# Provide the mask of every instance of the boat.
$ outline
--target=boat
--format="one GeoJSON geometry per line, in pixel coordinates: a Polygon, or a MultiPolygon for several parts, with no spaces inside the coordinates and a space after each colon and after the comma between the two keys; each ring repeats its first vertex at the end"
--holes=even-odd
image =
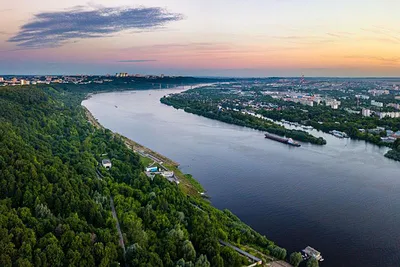
{"type": "Polygon", "coordinates": [[[346,133],[335,130],[333,130],[329,132],[331,134],[335,136],[335,137],[342,138],[348,138],[348,135],[346,133]]]}
{"type": "Polygon", "coordinates": [[[265,137],[266,138],[276,141],[293,146],[298,147],[302,146],[297,142],[292,139],[293,138],[286,138],[280,137],[266,132],[265,137]]]}
{"type": "Polygon", "coordinates": [[[115,108],[118,108],[117,104],[116,106],[115,104],[115,108]]]}

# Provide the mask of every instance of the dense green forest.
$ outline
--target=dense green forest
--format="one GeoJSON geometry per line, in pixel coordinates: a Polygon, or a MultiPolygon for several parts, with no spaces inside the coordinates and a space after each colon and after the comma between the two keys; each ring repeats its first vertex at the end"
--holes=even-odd
{"type": "Polygon", "coordinates": [[[400,139],[398,139],[394,142],[393,147],[393,149],[389,151],[385,154],[386,157],[397,161],[400,161],[400,139]]]}
{"type": "Polygon", "coordinates": [[[178,109],[183,109],[187,112],[213,119],[228,123],[251,128],[272,133],[277,135],[284,136],[300,141],[320,145],[326,145],[326,140],[321,137],[316,137],[304,131],[298,130],[290,130],[271,121],[262,119],[246,114],[232,110],[220,110],[218,107],[218,101],[209,100],[205,100],[192,95],[192,92],[198,92],[199,88],[195,90],[188,90],[183,93],[161,98],[161,103],[172,106],[178,109]]]}
{"type": "Polygon", "coordinates": [[[57,87],[2,87],[0,91],[0,266],[118,266],[122,265],[137,266],[238,266],[249,263],[231,248],[219,246],[219,239],[257,251],[257,257],[271,255],[280,259],[286,259],[286,251],[253,230],[227,210],[221,211],[214,208],[205,200],[186,195],[174,184],[159,176],[151,180],[144,174],[139,156],[127,148],[123,141],[108,130],[98,130],[88,123],[80,103],[88,91],[79,91],[77,87],[66,91],[64,85],[57,87]],[[126,255],[120,245],[116,224],[111,211],[110,198],[113,198],[126,249],[126,255]],[[104,156],[110,158],[113,165],[110,172],[98,166],[104,156]]]}

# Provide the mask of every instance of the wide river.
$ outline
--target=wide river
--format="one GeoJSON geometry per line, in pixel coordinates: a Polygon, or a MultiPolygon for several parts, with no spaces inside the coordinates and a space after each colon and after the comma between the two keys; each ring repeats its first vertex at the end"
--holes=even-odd
{"type": "Polygon", "coordinates": [[[325,146],[304,144],[299,148],[292,147],[264,138],[263,132],[224,123],[187,113],[162,104],[158,101],[163,95],[183,91],[178,89],[166,90],[136,91],[98,94],[82,102],[106,128],[124,135],[180,163],[182,171],[192,174],[206,189],[214,206],[221,209],[227,208],[237,215],[240,219],[290,252],[299,251],[309,245],[320,251],[325,259],[321,266],[331,267],[342,266],[400,266],[400,163],[387,159],[383,156],[387,149],[368,144],[362,141],[336,138],[330,135],[312,131],[316,135],[324,137],[329,143],[325,146]]]}

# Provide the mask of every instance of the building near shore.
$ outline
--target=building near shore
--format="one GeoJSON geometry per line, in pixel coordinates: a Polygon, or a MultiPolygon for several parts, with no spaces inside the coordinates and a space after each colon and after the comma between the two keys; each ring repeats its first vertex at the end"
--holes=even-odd
{"type": "Polygon", "coordinates": [[[170,178],[174,177],[174,172],[172,171],[165,171],[161,173],[162,176],[166,178],[170,178]]]}
{"type": "Polygon", "coordinates": [[[309,246],[307,246],[303,251],[305,254],[309,256],[314,258],[319,261],[322,259],[322,256],[320,252],[313,248],[309,246]]]}
{"type": "Polygon", "coordinates": [[[148,167],[146,168],[146,172],[158,172],[158,167],[156,166],[152,166],[154,167],[148,167]]]}

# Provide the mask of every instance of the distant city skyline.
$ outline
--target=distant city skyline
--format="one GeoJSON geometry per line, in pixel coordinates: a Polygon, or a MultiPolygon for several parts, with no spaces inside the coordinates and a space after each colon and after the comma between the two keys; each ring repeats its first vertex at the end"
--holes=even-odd
{"type": "Polygon", "coordinates": [[[0,75],[29,75],[114,74],[118,72],[175,75],[241,77],[263,77],[278,76],[300,77],[303,73],[307,77],[400,77],[400,31],[396,26],[400,24],[400,18],[397,13],[400,8],[400,1],[390,0],[346,0],[328,1],[306,0],[297,1],[289,0],[210,1],[149,0],[133,3],[128,0],[118,0],[114,1],[100,0],[83,4],[77,0],[70,0],[61,2],[46,0],[27,2],[23,0],[15,0],[0,7],[0,25],[7,25],[0,28],[0,75]]]}

